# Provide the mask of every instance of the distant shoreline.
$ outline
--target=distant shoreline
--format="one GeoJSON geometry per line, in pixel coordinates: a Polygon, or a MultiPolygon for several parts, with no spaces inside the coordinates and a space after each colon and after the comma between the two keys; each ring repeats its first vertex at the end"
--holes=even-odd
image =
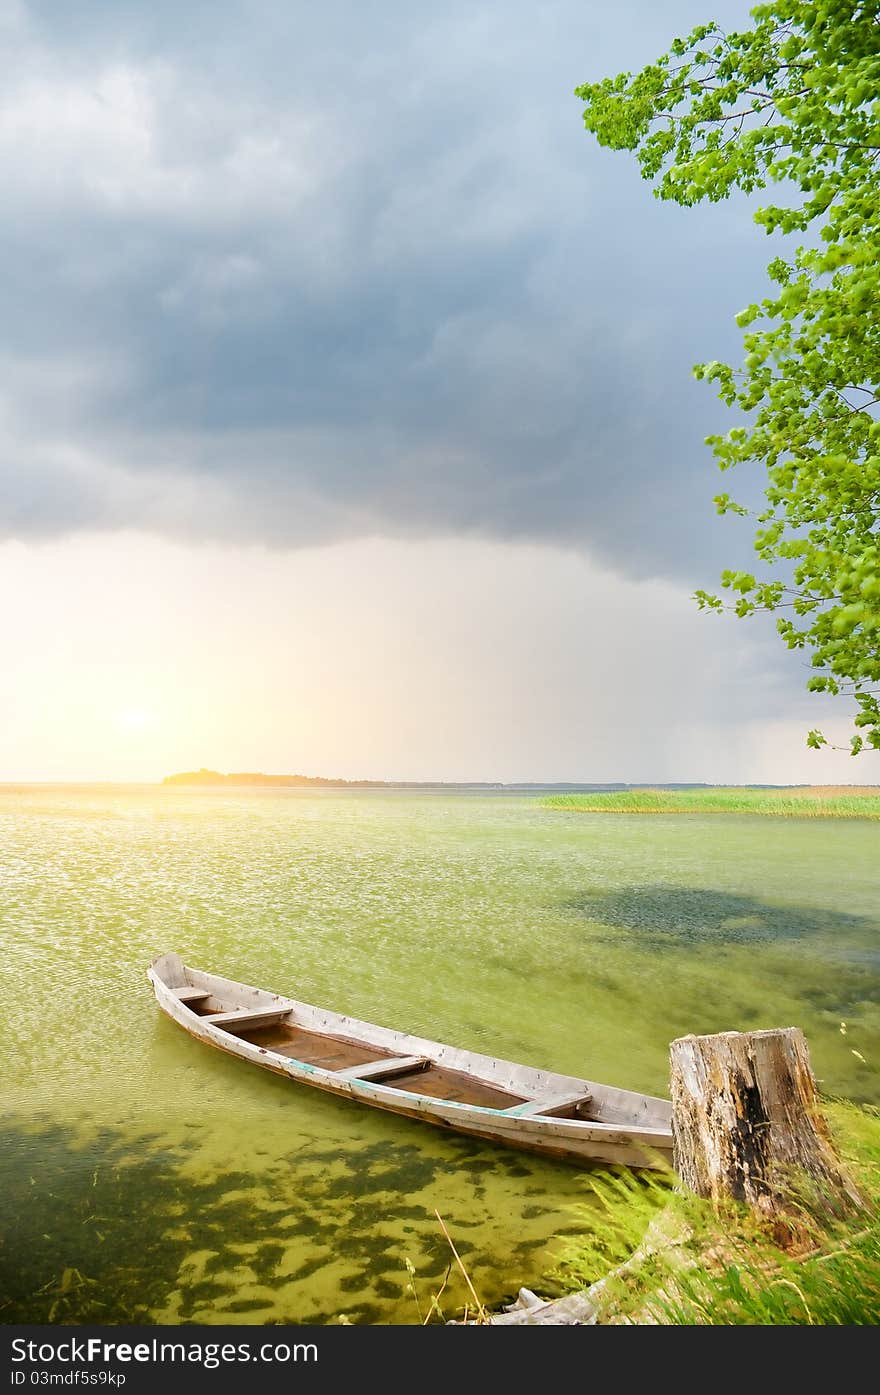
{"type": "Polygon", "coordinates": [[[494,789],[502,787],[496,782],[405,782],[358,779],[353,780],[340,777],[308,776],[301,774],[286,774],[274,775],[257,772],[224,773],[203,768],[197,771],[184,772],[166,776],[162,782],[162,786],[229,787],[348,788],[435,787],[461,787],[494,789]]]}
{"type": "Polygon", "coordinates": [[[698,782],[639,783],[613,782],[531,782],[363,780],[296,774],[267,774],[260,772],[226,773],[202,769],[165,776],[162,782],[163,787],[228,788],[278,788],[474,790],[500,791],[517,790],[552,793],[558,791],[560,800],[568,801],[594,797],[604,800],[610,796],[622,799],[640,799],[644,793],[661,792],[673,802],[680,798],[711,799],[716,792],[726,796],[735,791],[765,796],[791,791],[810,799],[846,794],[858,798],[872,793],[880,799],[880,786],[829,786],[773,785],[719,786],[698,782]]]}
{"type": "MultiPolygon", "coordinates": [[[[301,774],[267,774],[260,772],[244,772],[226,773],[204,769],[172,774],[162,780],[162,786],[207,788],[222,787],[249,788],[271,787],[286,788],[384,789],[423,789],[516,790],[588,792],[604,792],[625,791],[641,787],[622,782],[534,781],[503,781],[386,780],[348,779],[341,777],[309,776],[301,774]]],[[[656,787],[667,789],[683,789],[704,788],[702,784],[677,782],[656,787]]]]}
{"type": "MultiPolygon", "coordinates": [[[[69,792],[192,790],[264,789],[397,791],[520,793],[543,797],[540,804],[580,811],[593,811],[588,805],[597,799],[596,812],[667,812],[710,811],[707,801],[724,800],[719,812],[736,812],[731,801],[776,798],[809,802],[809,813],[818,814],[817,803],[826,800],[880,800],[880,785],[712,785],[705,782],[645,782],[407,780],[349,780],[339,777],[198,771],[170,775],[160,781],[87,779],[0,780],[0,794],[57,790],[69,792]],[[645,794],[667,796],[669,808],[661,808],[654,798],[646,808],[645,794]]],[[[773,812],[764,806],[759,812],[773,812]]]]}

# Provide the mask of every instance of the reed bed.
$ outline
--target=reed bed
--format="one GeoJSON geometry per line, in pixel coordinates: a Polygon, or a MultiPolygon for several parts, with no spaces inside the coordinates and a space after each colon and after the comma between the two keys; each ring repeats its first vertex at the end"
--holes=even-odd
{"type": "Polygon", "coordinates": [[[568,793],[545,796],[540,802],[546,807],[571,812],[638,814],[746,814],[778,817],[880,819],[880,786],[813,786],[785,789],[749,787],[718,787],[672,790],[648,788],[596,793],[568,793]]]}

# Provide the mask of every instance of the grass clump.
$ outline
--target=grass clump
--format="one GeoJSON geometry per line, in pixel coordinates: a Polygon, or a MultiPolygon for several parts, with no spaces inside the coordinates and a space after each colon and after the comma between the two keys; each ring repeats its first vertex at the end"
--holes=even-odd
{"type": "Polygon", "coordinates": [[[785,1247],[756,1214],[733,1204],[722,1210],[673,1190],[673,1177],[644,1180],[632,1174],[598,1174],[590,1180],[589,1202],[576,1212],[585,1233],[569,1240],[561,1253],[556,1278],[570,1292],[603,1282],[594,1292],[600,1324],[725,1325],[879,1325],[880,1316],[880,1110],[839,1103],[829,1108],[845,1158],[868,1202],[868,1209],[836,1221],[805,1208],[798,1214],[785,1247]]]}
{"type": "Polygon", "coordinates": [[[746,787],[718,787],[666,790],[649,788],[607,792],[558,794],[546,796],[540,801],[545,807],[572,812],[604,813],[659,814],[753,814],[779,817],[880,819],[880,787],[824,787],[818,786],[787,789],[773,789],[746,787]]]}

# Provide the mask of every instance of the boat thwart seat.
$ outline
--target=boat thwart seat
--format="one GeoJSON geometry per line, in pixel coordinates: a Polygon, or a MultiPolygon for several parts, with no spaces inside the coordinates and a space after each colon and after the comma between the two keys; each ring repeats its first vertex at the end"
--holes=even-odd
{"type": "Polygon", "coordinates": [[[503,1112],[519,1117],[552,1116],[578,1112],[579,1108],[588,1105],[592,1099],[590,1092],[580,1091],[572,1093],[530,1101],[523,1105],[517,1105],[503,1112]]]}
{"type": "Polygon", "coordinates": [[[378,1060],[366,1062],[333,1072],[343,1079],[378,1081],[426,1069],[430,1063],[427,1057],[411,1056],[389,1057],[378,1060]]]}
{"type": "Polygon", "coordinates": [[[291,1010],[289,1006],[283,1005],[277,1008],[249,1009],[238,1009],[203,1015],[201,1021],[221,1028],[225,1030],[253,1029],[277,1023],[289,1015],[291,1010]]]}
{"type": "Polygon", "coordinates": [[[211,996],[210,991],[187,985],[188,986],[178,987],[171,990],[182,1003],[189,1004],[205,1000],[211,996]]]}

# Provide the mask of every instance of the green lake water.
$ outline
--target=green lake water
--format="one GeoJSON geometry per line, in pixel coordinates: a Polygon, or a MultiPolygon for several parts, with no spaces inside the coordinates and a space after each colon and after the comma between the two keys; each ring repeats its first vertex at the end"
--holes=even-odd
{"type": "MultiPolygon", "coordinates": [[[[551,1293],[561,1243],[588,1224],[586,1180],[576,1169],[480,1144],[302,1089],[199,1045],[158,1012],[144,974],[151,958],[172,948],[194,965],[431,1038],[628,1087],[664,1094],[668,1041],[683,1033],[798,1024],[806,1030],[823,1091],[876,1102],[880,1090],[880,828],[870,823],[733,816],[607,816],[550,812],[533,799],[499,794],[141,790],[0,790],[0,932],[4,964],[3,1107],[0,1159],[0,1321],[321,1322],[417,1322],[406,1266],[410,1260],[424,1311],[450,1260],[433,1211],[442,1214],[486,1304],[499,1304],[522,1284],[551,1293]]],[[[442,1301],[451,1317],[467,1297],[454,1274],[442,1301]]]]}

